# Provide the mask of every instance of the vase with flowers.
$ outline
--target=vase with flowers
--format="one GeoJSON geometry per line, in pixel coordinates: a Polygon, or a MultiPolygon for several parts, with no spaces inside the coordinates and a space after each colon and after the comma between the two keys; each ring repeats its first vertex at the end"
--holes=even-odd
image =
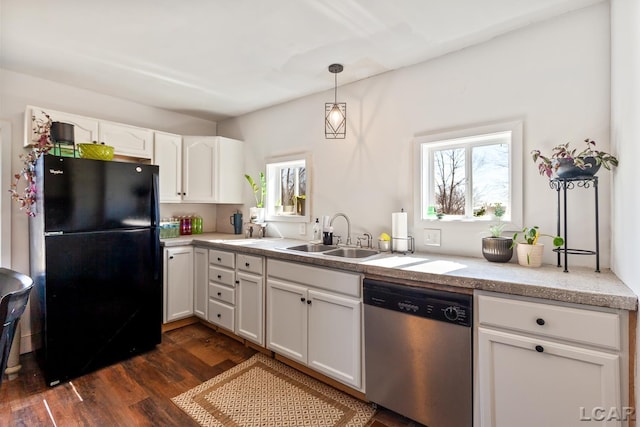
{"type": "Polygon", "coordinates": [[[34,208],[37,193],[35,169],[38,159],[52,149],[51,133],[52,119],[48,114],[42,111],[44,118],[37,118],[32,115],[33,130],[37,138],[33,140],[34,143],[29,152],[19,156],[23,163],[23,167],[19,173],[14,174],[13,181],[9,190],[11,197],[27,215],[32,217],[36,215],[34,208]],[[23,177],[26,182],[22,190],[19,189],[20,181],[23,177]]]}

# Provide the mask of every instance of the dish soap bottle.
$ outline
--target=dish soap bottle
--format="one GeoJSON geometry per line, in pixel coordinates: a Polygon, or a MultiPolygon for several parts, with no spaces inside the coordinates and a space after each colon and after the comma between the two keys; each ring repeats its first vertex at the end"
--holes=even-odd
{"type": "Polygon", "coordinates": [[[321,229],[320,225],[319,220],[317,217],[313,226],[313,239],[311,239],[315,242],[320,242],[321,240],[321,229]]]}

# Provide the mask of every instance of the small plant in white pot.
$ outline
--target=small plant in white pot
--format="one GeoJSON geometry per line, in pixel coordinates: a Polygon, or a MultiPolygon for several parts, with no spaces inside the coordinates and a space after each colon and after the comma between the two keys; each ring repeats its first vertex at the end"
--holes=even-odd
{"type": "Polygon", "coordinates": [[[544,245],[537,242],[542,235],[553,239],[553,247],[561,247],[564,243],[563,237],[539,233],[539,226],[536,226],[523,228],[522,232],[514,234],[511,247],[516,246],[516,251],[518,259],[518,263],[523,266],[530,267],[540,267],[542,264],[542,258],[544,250],[544,245]],[[517,241],[520,235],[522,241],[517,241]]]}
{"type": "Polygon", "coordinates": [[[250,221],[254,223],[260,223],[264,222],[265,216],[264,200],[266,195],[266,181],[264,173],[260,171],[259,176],[259,186],[250,175],[246,174],[244,175],[254,193],[254,195],[256,202],[256,206],[250,208],[250,221]]]}
{"type": "Polygon", "coordinates": [[[497,222],[493,224],[489,227],[490,236],[482,238],[482,251],[484,258],[491,262],[507,262],[511,260],[513,253],[513,249],[511,245],[512,238],[501,237],[505,224],[501,219],[506,212],[504,206],[500,203],[496,203],[489,206],[488,210],[493,212],[493,215],[497,218],[497,222]]]}

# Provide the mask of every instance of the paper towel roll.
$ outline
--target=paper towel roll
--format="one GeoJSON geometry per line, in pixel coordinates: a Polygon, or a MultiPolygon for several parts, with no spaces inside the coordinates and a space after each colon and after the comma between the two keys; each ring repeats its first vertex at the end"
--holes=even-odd
{"type": "Polygon", "coordinates": [[[405,252],[408,250],[407,213],[403,211],[401,212],[396,212],[392,213],[392,232],[393,250],[399,252],[405,252]]]}

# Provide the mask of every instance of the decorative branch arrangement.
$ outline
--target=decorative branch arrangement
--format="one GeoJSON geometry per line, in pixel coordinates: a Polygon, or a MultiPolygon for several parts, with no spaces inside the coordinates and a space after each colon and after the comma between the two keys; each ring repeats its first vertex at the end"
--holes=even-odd
{"type": "Polygon", "coordinates": [[[38,135],[37,139],[33,140],[34,144],[28,153],[19,155],[23,163],[23,167],[20,172],[13,176],[14,180],[9,190],[12,199],[18,203],[20,207],[28,216],[33,217],[36,215],[34,208],[37,193],[35,169],[37,160],[43,155],[49,152],[53,146],[50,136],[52,121],[51,117],[43,111],[44,119],[32,116],[33,129],[34,133],[38,135]],[[23,176],[27,182],[21,193],[18,189],[19,183],[23,176]]]}

